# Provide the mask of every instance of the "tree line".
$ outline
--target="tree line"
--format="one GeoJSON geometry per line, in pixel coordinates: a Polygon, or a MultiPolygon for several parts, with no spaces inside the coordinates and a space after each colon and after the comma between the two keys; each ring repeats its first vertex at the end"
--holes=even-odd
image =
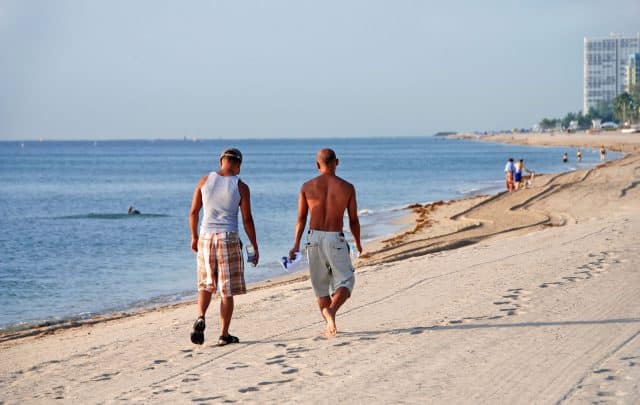
{"type": "Polygon", "coordinates": [[[632,86],[631,92],[625,92],[617,96],[611,103],[602,102],[595,108],[591,108],[585,115],[581,112],[576,113],[570,112],[566,114],[564,118],[543,118],[538,124],[541,130],[546,130],[553,129],[558,127],[565,128],[569,128],[571,121],[577,121],[579,129],[589,129],[592,125],[592,120],[599,119],[603,122],[611,121],[622,125],[640,122],[640,84],[632,86]]]}

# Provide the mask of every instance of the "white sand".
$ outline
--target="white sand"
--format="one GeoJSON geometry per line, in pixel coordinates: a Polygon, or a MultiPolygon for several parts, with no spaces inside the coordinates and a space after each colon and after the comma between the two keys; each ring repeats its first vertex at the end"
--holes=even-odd
{"type": "MultiPolygon", "coordinates": [[[[486,203],[457,218],[463,223],[476,221],[489,230],[488,235],[473,234],[473,245],[420,256],[419,241],[426,245],[443,236],[436,223],[399,242],[395,257],[385,252],[372,253],[369,265],[358,268],[356,290],[337,318],[340,334],[331,340],[320,337],[323,324],[308,281],[296,282],[253,292],[238,299],[231,330],[243,343],[217,348],[217,301],[211,305],[205,346],[193,346],[188,338],[196,306],[185,305],[115,320],[0,343],[0,401],[7,403],[86,403],[216,403],[234,401],[263,403],[540,403],[609,401],[624,403],[640,402],[640,186],[640,157],[635,155],[567,181],[549,179],[528,194],[510,194],[489,203],[505,214],[488,220],[486,203]],[[495,219],[516,213],[515,225],[528,222],[532,215],[558,215],[548,221],[552,226],[536,225],[516,231],[493,232],[505,224],[495,219]]],[[[433,216],[444,228],[455,227],[454,211],[468,211],[470,203],[463,203],[443,217],[433,216]]]]}

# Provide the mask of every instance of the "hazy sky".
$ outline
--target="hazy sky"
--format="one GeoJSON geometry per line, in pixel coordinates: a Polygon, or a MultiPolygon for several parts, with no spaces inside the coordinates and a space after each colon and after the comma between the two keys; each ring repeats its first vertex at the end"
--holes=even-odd
{"type": "Polygon", "coordinates": [[[69,1],[0,0],[0,139],[66,139],[145,138],[324,137],[420,135],[449,130],[529,127],[544,116],[558,116],[581,109],[583,37],[607,36],[611,31],[633,36],[640,31],[640,0],[548,0],[348,1],[286,1],[200,0],[178,1],[141,0],[69,1]]]}

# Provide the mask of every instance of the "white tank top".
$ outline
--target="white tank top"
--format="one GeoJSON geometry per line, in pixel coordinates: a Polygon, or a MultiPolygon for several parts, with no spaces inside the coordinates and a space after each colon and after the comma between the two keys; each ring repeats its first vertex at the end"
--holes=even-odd
{"type": "Polygon", "coordinates": [[[239,176],[220,176],[215,172],[211,172],[207,180],[201,189],[203,208],[203,217],[199,233],[238,232],[238,212],[241,197],[238,186],[239,176]]]}

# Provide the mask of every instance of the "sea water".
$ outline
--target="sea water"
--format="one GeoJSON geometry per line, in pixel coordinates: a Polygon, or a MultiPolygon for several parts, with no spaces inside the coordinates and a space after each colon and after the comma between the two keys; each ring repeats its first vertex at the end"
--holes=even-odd
{"type": "Polygon", "coordinates": [[[504,187],[504,165],[508,157],[523,158],[527,167],[537,172],[556,172],[591,166],[599,161],[597,151],[583,149],[583,163],[562,164],[561,157],[564,151],[575,157],[575,149],[531,147],[429,137],[369,139],[253,140],[93,141],[0,142],[0,328],[14,328],[46,321],[89,317],[96,314],[181,300],[194,296],[196,287],[195,254],[190,250],[189,211],[195,185],[202,176],[218,168],[218,154],[226,147],[238,147],[244,154],[241,177],[249,186],[260,251],[260,264],[256,267],[246,266],[246,282],[263,280],[285,273],[279,260],[292,248],[299,188],[304,181],[316,175],[315,154],[320,147],[332,147],[339,157],[338,174],[356,186],[363,238],[367,240],[397,231],[391,221],[405,212],[400,209],[408,205],[498,191],[504,187]],[[133,205],[142,215],[127,215],[127,208],[133,205]]]}

